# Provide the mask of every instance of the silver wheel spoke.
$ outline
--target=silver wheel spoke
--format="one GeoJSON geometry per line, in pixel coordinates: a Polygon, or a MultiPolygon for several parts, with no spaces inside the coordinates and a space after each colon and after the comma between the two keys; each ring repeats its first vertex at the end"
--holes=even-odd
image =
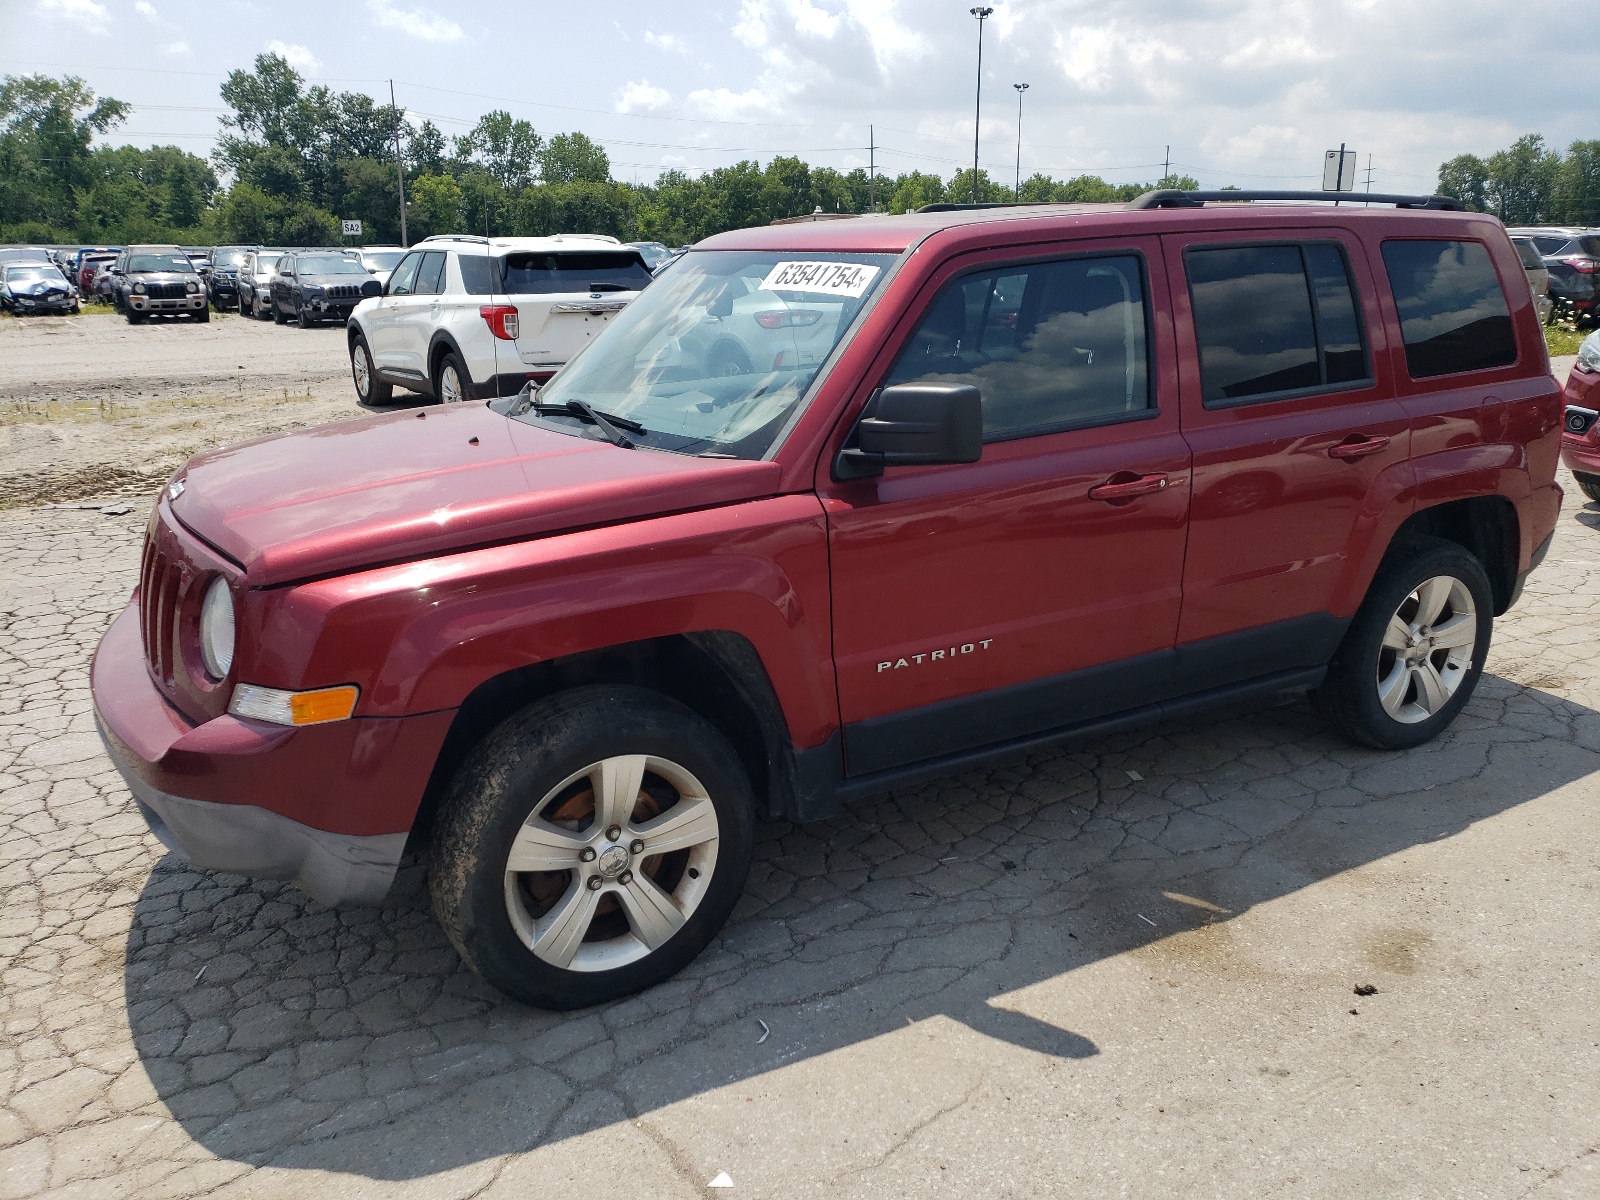
{"type": "Polygon", "coordinates": [[[590,889],[575,879],[567,892],[539,923],[530,948],[538,957],[558,967],[565,968],[572,962],[592,921],[601,893],[590,889]]]}
{"type": "Polygon", "coordinates": [[[640,941],[653,950],[666,942],[684,923],[686,918],[669,896],[649,878],[637,873],[630,883],[620,888],[618,894],[631,928],[640,941]]]}
{"type": "Polygon", "coordinates": [[[658,855],[698,845],[718,837],[719,828],[714,806],[709,798],[683,797],[663,815],[649,822],[634,827],[633,831],[645,842],[645,855],[658,855]]]}
{"type": "Polygon", "coordinates": [[[1418,685],[1417,704],[1431,715],[1441,709],[1449,698],[1450,690],[1432,663],[1426,661],[1415,667],[1413,673],[1418,685]]]}
{"type": "Polygon", "coordinates": [[[598,829],[626,825],[640,794],[647,758],[642,755],[626,755],[607,759],[598,764],[589,777],[595,796],[595,825],[598,829]]]}
{"type": "Polygon", "coordinates": [[[1426,628],[1434,624],[1449,599],[1453,581],[1447,577],[1441,576],[1429,579],[1420,584],[1416,591],[1419,605],[1415,620],[1418,627],[1426,628]]]}
{"type": "Polygon", "coordinates": [[[1391,617],[1382,640],[1382,645],[1387,648],[1403,651],[1409,647],[1409,639],[1411,632],[1410,626],[1397,615],[1391,617]]]}
{"type": "Polygon", "coordinates": [[[1387,713],[1392,717],[1398,717],[1407,692],[1407,686],[1411,672],[1403,658],[1397,658],[1388,675],[1379,681],[1378,687],[1380,702],[1387,713]]]}
{"type": "Polygon", "coordinates": [[[589,840],[585,836],[556,827],[534,817],[522,826],[513,842],[506,869],[513,872],[558,871],[575,869],[579,861],[579,853],[589,840]]]}
{"type": "Polygon", "coordinates": [[[1461,613],[1432,628],[1432,640],[1435,647],[1446,649],[1470,647],[1475,643],[1476,629],[1476,621],[1473,613],[1461,613]]]}

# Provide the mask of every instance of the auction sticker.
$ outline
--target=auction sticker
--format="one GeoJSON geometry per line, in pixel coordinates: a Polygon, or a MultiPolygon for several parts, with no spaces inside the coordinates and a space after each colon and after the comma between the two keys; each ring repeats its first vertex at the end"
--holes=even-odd
{"type": "Polygon", "coordinates": [[[759,290],[794,291],[859,299],[872,283],[880,270],[878,266],[854,263],[818,261],[785,261],[777,263],[759,285],[759,290]]]}

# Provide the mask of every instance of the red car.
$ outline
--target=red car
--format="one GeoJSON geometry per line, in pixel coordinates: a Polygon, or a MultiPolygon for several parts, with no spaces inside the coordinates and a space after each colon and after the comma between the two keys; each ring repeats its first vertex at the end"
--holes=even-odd
{"type": "Polygon", "coordinates": [[[408,842],[427,843],[434,909],[465,961],[506,993],[549,1007],[589,1005],[663,980],[708,944],[741,893],[758,818],[817,819],[847,802],[1063,739],[1127,730],[1214,705],[1308,689],[1335,728],[1371,747],[1411,747],[1445,729],[1474,692],[1492,630],[1547,550],[1558,515],[1562,406],[1521,262],[1499,223],[1434,197],[1337,208],[1282,194],[1163,192],[1120,206],[979,207],[743,230],[709,239],[672,266],[548,384],[502,400],[368,417],[203,453],[172,478],[151,515],[137,591],[101,641],[91,673],[104,742],[154,831],[198,867],[292,880],[322,902],[378,903],[408,842]],[[827,349],[712,371],[684,346],[704,344],[758,293],[763,330],[827,349]]]}
{"type": "Polygon", "coordinates": [[[1593,333],[1585,339],[1567,381],[1565,392],[1567,404],[1563,425],[1562,462],[1572,471],[1580,488],[1591,501],[1600,502],[1600,333],[1593,333]]]}

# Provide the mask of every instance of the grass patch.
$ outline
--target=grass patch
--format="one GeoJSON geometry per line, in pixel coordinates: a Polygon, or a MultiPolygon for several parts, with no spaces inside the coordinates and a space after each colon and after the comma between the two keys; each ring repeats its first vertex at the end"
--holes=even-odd
{"type": "Polygon", "coordinates": [[[1587,331],[1580,332],[1571,323],[1564,322],[1543,327],[1548,351],[1551,356],[1576,355],[1581,344],[1587,335],[1587,331]]]}

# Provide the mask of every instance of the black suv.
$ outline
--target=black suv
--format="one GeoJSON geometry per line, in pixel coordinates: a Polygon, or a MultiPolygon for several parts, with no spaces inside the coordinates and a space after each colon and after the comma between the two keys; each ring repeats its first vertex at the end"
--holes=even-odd
{"type": "Polygon", "coordinates": [[[1549,293],[1556,317],[1570,316],[1578,323],[1591,324],[1600,318],[1600,231],[1558,227],[1508,228],[1513,238],[1530,240],[1549,274],[1549,293]]]}
{"type": "Polygon", "coordinates": [[[239,308],[238,271],[248,254],[260,247],[252,245],[216,246],[209,251],[212,265],[209,277],[211,301],[218,311],[231,310],[239,308]]]}
{"type": "Polygon", "coordinates": [[[370,275],[357,257],[335,250],[302,251],[285,255],[278,263],[271,284],[271,311],[275,323],[282,325],[293,315],[304,328],[330,320],[346,321],[354,308],[363,298],[380,294],[383,286],[370,275]]]}
{"type": "Polygon", "coordinates": [[[179,316],[185,314],[202,323],[209,321],[209,300],[206,282],[196,270],[189,256],[177,245],[135,245],[124,250],[112,272],[112,298],[114,306],[125,315],[129,324],[138,324],[155,315],[179,316]]]}

